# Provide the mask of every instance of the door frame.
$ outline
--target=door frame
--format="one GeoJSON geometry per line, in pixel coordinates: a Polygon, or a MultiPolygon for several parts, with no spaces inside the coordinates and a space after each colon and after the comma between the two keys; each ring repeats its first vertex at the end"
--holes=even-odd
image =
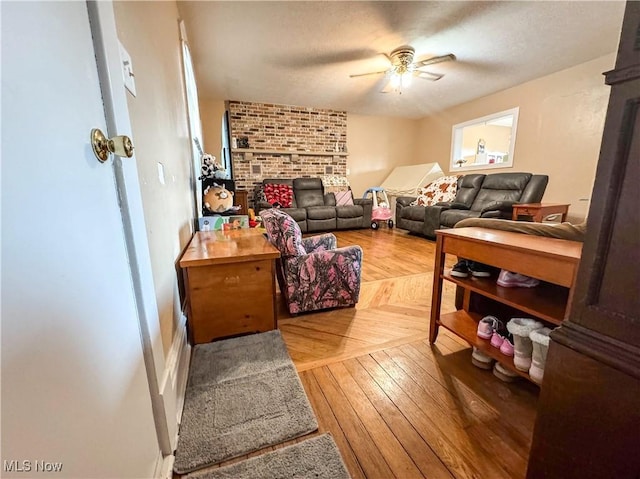
{"type": "MultiPolygon", "coordinates": [[[[143,353],[159,447],[164,460],[173,454],[172,441],[177,432],[177,412],[168,410],[160,392],[160,382],[165,375],[165,357],[161,339],[159,317],[152,272],[149,246],[144,216],[142,197],[135,157],[123,159],[115,155],[112,164],[125,235],[125,241],[135,299],[143,353]]],[[[107,136],[126,135],[132,137],[132,130],[123,78],[114,10],[112,0],[88,0],[87,4],[106,118],[107,136]]],[[[166,473],[168,465],[164,464],[161,469],[166,473]]]]}

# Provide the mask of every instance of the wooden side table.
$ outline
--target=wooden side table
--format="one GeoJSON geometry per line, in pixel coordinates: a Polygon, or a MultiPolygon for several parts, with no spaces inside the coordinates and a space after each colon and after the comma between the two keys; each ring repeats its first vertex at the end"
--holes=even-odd
{"type": "Polygon", "coordinates": [[[551,214],[555,214],[560,213],[562,222],[566,221],[566,217],[568,212],[569,204],[543,203],[528,203],[524,204],[514,204],[512,208],[512,219],[517,220],[519,215],[527,216],[531,216],[535,222],[542,222],[543,218],[551,214]]]}
{"type": "Polygon", "coordinates": [[[225,231],[196,232],[179,263],[184,275],[187,298],[187,311],[189,338],[192,344],[206,343],[215,339],[247,333],[263,332],[275,329],[277,325],[276,310],[275,261],[280,255],[277,249],[267,241],[260,229],[242,229],[225,231]]]}

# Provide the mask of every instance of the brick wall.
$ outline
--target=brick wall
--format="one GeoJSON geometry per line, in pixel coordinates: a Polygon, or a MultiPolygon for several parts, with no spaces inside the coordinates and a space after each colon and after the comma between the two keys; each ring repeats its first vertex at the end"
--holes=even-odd
{"type": "Polygon", "coordinates": [[[261,183],[264,178],[280,178],[313,177],[329,174],[345,175],[346,169],[347,116],[345,111],[328,110],[282,105],[233,101],[228,101],[231,138],[247,137],[250,149],[284,151],[292,154],[254,153],[248,154],[233,152],[232,157],[236,189],[249,191],[250,200],[255,186],[261,183]],[[308,155],[304,152],[317,152],[336,153],[336,144],[341,155],[308,155]]]}

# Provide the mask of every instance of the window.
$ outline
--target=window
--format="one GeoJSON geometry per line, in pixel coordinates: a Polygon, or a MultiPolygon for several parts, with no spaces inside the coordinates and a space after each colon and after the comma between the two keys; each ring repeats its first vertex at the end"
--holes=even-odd
{"type": "Polygon", "coordinates": [[[202,206],[202,189],[201,182],[196,180],[200,174],[201,168],[201,158],[204,148],[202,130],[199,111],[197,87],[190,51],[186,39],[186,35],[184,23],[180,21],[180,28],[182,44],[183,61],[189,129],[191,140],[193,179],[195,185],[194,189],[196,213],[196,218],[201,216],[202,206]]]}
{"type": "Polygon", "coordinates": [[[513,166],[513,158],[519,107],[509,110],[500,112],[477,119],[454,125],[452,132],[451,171],[480,170],[509,167],[513,166]]]}

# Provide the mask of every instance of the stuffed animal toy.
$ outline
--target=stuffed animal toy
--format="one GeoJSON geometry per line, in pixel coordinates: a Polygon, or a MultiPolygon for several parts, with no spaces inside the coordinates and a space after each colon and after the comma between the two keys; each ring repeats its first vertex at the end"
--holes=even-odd
{"type": "Polygon", "coordinates": [[[226,177],[226,171],[221,164],[216,161],[216,157],[212,155],[204,153],[201,157],[201,162],[202,164],[201,169],[202,175],[198,179],[200,180],[217,178],[222,179],[226,177]]]}
{"type": "Polygon", "coordinates": [[[226,187],[215,184],[213,186],[209,186],[204,192],[204,205],[211,213],[221,213],[233,209],[233,193],[225,188],[226,187]]]}

